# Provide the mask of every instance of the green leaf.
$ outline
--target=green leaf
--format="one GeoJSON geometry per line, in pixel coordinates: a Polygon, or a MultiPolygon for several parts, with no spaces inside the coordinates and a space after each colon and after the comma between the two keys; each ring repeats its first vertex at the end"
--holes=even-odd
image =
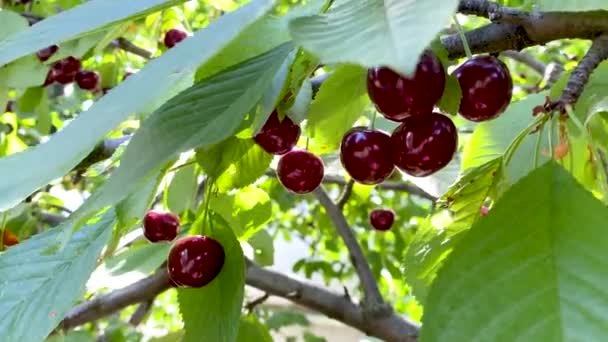
{"type": "Polygon", "coordinates": [[[128,228],[133,224],[142,219],[146,212],[150,207],[156,194],[157,189],[165,174],[164,170],[162,170],[152,174],[143,180],[137,188],[130,194],[116,205],[116,213],[119,225],[121,229],[128,228]]]}
{"type": "Polygon", "coordinates": [[[220,192],[226,192],[230,190],[244,187],[251,184],[261,177],[268,169],[272,160],[272,155],[267,153],[251,139],[241,139],[232,137],[220,143],[206,148],[197,149],[197,160],[202,167],[209,176],[214,179],[215,184],[220,192]]]}
{"type": "Polygon", "coordinates": [[[63,333],[59,333],[45,340],[45,342],[92,342],[96,341],[95,336],[91,332],[83,330],[76,331],[70,331],[64,334],[63,333]]]}
{"type": "Polygon", "coordinates": [[[84,286],[95,267],[98,256],[110,237],[111,228],[114,223],[114,212],[108,211],[97,222],[86,226],[75,234],[63,250],[55,254],[49,254],[45,252],[48,246],[65,227],[66,223],[26,240],[19,244],[10,248],[0,256],[0,279],[2,290],[0,294],[0,330],[2,334],[2,340],[6,342],[41,341],[54,329],[77,299],[84,294],[84,286]]]}
{"type": "Polygon", "coordinates": [[[576,1],[566,0],[537,0],[536,4],[539,10],[548,11],[579,11],[602,10],[608,10],[608,4],[603,0],[580,0],[576,1]]]}
{"type": "Polygon", "coordinates": [[[262,229],[251,236],[248,241],[252,247],[254,251],[254,262],[261,266],[270,266],[274,264],[274,242],[272,237],[267,230],[262,229]]]}
{"type": "Polygon", "coordinates": [[[169,243],[148,243],[146,240],[144,243],[130,247],[124,251],[109,258],[105,261],[104,266],[110,276],[116,277],[133,272],[137,272],[143,274],[149,274],[157,269],[166,259],[171,246],[169,243]]]}
{"type": "Polygon", "coordinates": [[[161,337],[154,337],[149,340],[149,342],[181,342],[183,338],[184,334],[184,330],[179,330],[177,331],[171,332],[161,337]]]}
{"type": "Polygon", "coordinates": [[[195,204],[195,198],[198,186],[196,165],[192,164],[191,165],[185,166],[176,171],[167,191],[167,206],[170,211],[174,213],[180,213],[186,210],[193,209],[195,204]]]}
{"type": "Polygon", "coordinates": [[[304,338],[304,342],[326,342],[328,341],[324,338],[316,335],[309,331],[305,331],[303,336],[304,338]]]}
{"type": "Polygon", "coordinates": [[[370,102],[367,92],[366,76],[367,72],[364,68],[352,65],[345,65],[339,67],[322,85],[310,107],[306,128],[308,136],[313,140],[311,150],[321,154],[333,151],[337,149],[345,132],[350,129],[358,118],[362,115],[365,108],[370,102]]]}
{"type": "Polygon", "coordinates": [[[209,202],[209,205],[212,210],[222,216],[228,223],[238,237],[246,240],[263,227],[270,219],[272,215],[272,206],[270,198],[266,192],[256,187],[251,186],[243,189],[232,195],[221,194],[216,197],[212,197],[209,202]]]}
{"type": "Polygon", "coordinates": [[[216,341],[221,342],[231,342],[236,340],[244,294],[245,278],[245,260],[240,246],[231,229],[219,217],[213,217],[214,224],[208,235],[219,241],[225,251],[225,261],[222,269],[217,277],[204,287],[196,289],[192,288],[178,289],[178,299],[186,333],[182,342],[216,341]]]}
{"type": "MultiPolygon", "coordinates": [[[[463,153],[462,169],[466,170],[481,165],[502,155],[516,137],[535,120],[532,114],[533,108],[544,103],[546,94],[542,93],[531,95],[520,101],[511,103],[506,111],[496,119],[479,124],[465,146],[463,153]]],[[[548,126],[540,132],[526,136],[514,155],[505,171],[509,183],[514,183],[534,169],[534,157],[536,153],[536,140],[540,133],[541,143],[538,153],[538,160],[539,166],[549,159],[548,151],[549,147],[548,142],[548,126]]]]}
{"type": "MultiPolygon", "coordinates": [[[[145,0],[124,2],[120,0],[92,0],[47,18],[30,27],[26,30],[21,30],[0,41],[0,66],[46,47],[51,43],[56,44],[90,31],[104,27],[119,21],[144,15],[183,2],[182,0],[145,0]]],[[[0,18],[1,23],[5,20],[0,18]]]]}
{"type": "Polygon", "coordinates": [[[608,219],[608,209],[590,193],[584,190],[567,172],[554,162],[549,162],[516,183],[493,208],[487,217],[480,219],[456,247],[435,281],[424,310],[421,341],[471,341],[475,340],[494,341],[547,341],[602,340],[608,333],[608,312],[604,309],[608,302],[608,290],[599,284],[608,283],[608,273],[604,272],[608,264],[603,256],[608,248],[608,237],[604,232],[605,223],[608,219]]]}
{"type": "Polygon", "coordinates": [[[310,326],[311,323],[305,315],[299,312],[286,310],[274,312],[266,321],[266,325],[273,330],[278,330],[284,327],[294,325],[305,326],[310,326]]]}
{"type": "Polygon", "coordinates": [[[420,225],[406,251],[404,266],[405,276],[419,302],[424,303],[427,297],[428,291],[444,261],[451,252],[455,244],[459,241],[478,218],[480,208],[488,196],[494,191],[502,178],[502,158],[496,158],[483,165],[469,170],[450,188],[441,200],[440,204],[447,205],[449,210],[443,210],[431,215],[420,225]]]}
{"type": "Polygon", "coordinates": [[[437,105],[440,110],[444,113],[455,115],[457,115],[459,111],[460,103],[462,95],[459,83],[455,76],[449,74],[446,78],[446,85],[442,97],[437,105]]]}
{"type": "Polygon", "coordinates": [[[252,315],[245,317],[241,317],[239,327],[237,342],[272,342],[273,339],[268,330],[264,325],[262,325],[256,317],[252,315]]]}
{"type": "Polygon", "coordinates": [[[21,89],[35,86],[39,86],[43,84],[49,67],[39,62],[39,60],[33,55],[29,55],[7,65],[0,69],[0,77],[8,87],[21,89]]]}
{"type": "MultiPolygon", "coordinates": [[[[224,15],[179,44],[148,63],[144,68],[118,85],[110,92],[98,100],[87,110],[81,113],[68,125],[56,133],[45,143],[29,149],[25,152],[0,159],[0,179],[4,180],[0,185],[0,211],[8,209],[16,204],[40,187],[66,174],[93,149],[104,135],[135,112],[145,112],[154,109],[176,93],[188,87],[192,81],[192,76],[196,68],[212,58],[218,53],[243,30],[252,24],[272,8],[273,0],[256,0],[231,13],[224,15]],[[38,167],[41,160],[45,160],[45,168],[38,167]]],[[[97,0],[86,3],[83,7],[93,3],[102,4],[115,12],[116,1],[97,0]]],[[[121,9],[130,8],[142,2],[138,1],[120,5],[121,9]]],[[[0,48],[2,52],[13,53],[7,43],[0,48]]],[[[130,191],[119,191],[114,195],[121,197],[130,191]]],[[[69,27],[73,21],[68,21],[70,25],[61,22],[61,28],[69,27]]],[[[42,22],[23,32],[30,32],[35,27],[42,26],[42,22]]],[[[28,52],[33,43],[26,39],[28,52]]],[[[145,174],[133,174],[135,178],[145,174]]],[[[96,15],[95,10],[88,15],[96,15]]],[[[43,44],[48,44],[49,40],[44,40],[43,44]]],[[[59,17],[69,11],[53,17],[59,17]]],[[[0,51],[0,61],[3,55],[0,51]]],[[[22,44],[17,42],[10,44],[22,44]]]]}
{"type": "Polygon", "coordinates": [[[21,31],[26,30],[29,26],[27,19],[19,14],[18,13],[3,9],[0,13],[0,42],[10,36],[21,31]]]}
{"type": "Polygon", "coordinates": [[[34,112],[36,108],[40,104],[43,97],[45,93],[45,88],[39,86],[36,87],[31,87],[27,89],[19,99],[18,103],[20,112],[30,113],[34,112]]]}
{"type": "Polygon", "coordinates": [[[230,136],[240,124],[247,113],[254,107],[283,61],[293,48],[287,44],[255,58],[195,85],[170,100],[148,118],[134,135],[122,156],[120,165],[103,186],[98,189],[70,218],[96,211],[121,199],[125,192],[133,188],[139,180],[163,163],[180,153],[201,146],[206,146],[217,143],[230,136]]]}
{"type": "Polygon", "coordinates": [[[349,0],[335,3],[326,14],[297,18],[291,21],[289,27],[294,40],[321,59],[324,64],[353,63],[368,67],[382,65],[387,66],[405,75],[413,73],[419,57],[440,31],[444,28],[456,11],[459,0],[430,0],[420,1],[388,0],[349,0]]]}

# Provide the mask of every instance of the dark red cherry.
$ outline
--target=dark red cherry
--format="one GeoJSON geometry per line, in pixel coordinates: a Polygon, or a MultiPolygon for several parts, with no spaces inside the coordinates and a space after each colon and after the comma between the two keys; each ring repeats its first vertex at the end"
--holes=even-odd
{"type": "Polygon", "coordinates": [[[390,136],[383,132],[362,127],[355,127],[348,131],[344,136],[342,140],[340,152],[340,157],[343,167],[353,179],[359,183],[371,185],[380,183],[390,176],[393,171],[394,167],[391,157],[390,148],[391,144],[390,140],[390,136]]]}
{"type": "Polygon", "coordinates": [[[449,117],[438,113],[427,113],[429,114],[411,116],[407,118],[394,131],[391,137],[391,147],[392,159],[396,166],[408,174],[418,177],[427,176],[445,167],[452,159],[457,149],[458,143],[458,138],[455,125],[449,117]]]}
{"type": "Polygon", "coordinates": [[[277,172],[278,177],[283,186],[290,191],[299,194],[309,193],[315,190],[322,182],[324,174],[324,165],[322,161],[319,157],[308,151],[304,150],[292,150],[281,157],[278,163],[277,172]]]}
{"type": "Polygon", "coordinates": [[[478,122],[492,119],[504,112],[510,102],[512,97],[513,83],[507,66],[497,58],[492,56],[477,56],[468,60],[458,67],[454,72],[454,76],[458,79],[462,92],[462,96],[459,113],[468,120],[478,122]]]}
{"type": "Polygon", "coordinates": [[[225,256],[224,249],[218,241],[210,237],[197,235],[185,237],[177,240],[169,252],[167,266],[170,279],[175,284],[180,287],[203,287],[216,278],[222,269],[224,264],[225,256]]]}
{"type": "Polygon", "coordinates": [[[151,242],[168,241],[172,241],[178,234],[180,226],[180,222],[178,217],[172,213],[156,210],[150,210],[145,215],[143,221],[144,236],[151,242]]]}
{"type": "Polygon", "coordinates": [[[395,218],[395,212],[389,209],[373,209],[369,215],[369,219],[371,226],[375,229],[379,231],[384,231],[389,230],[392,226],[394,222],[395,218]]]}
{"type": "Polygon", "coordinates": [[[99,84],[100,77],[98,73],[94,71],[84,70],[80,70],[82,71],[77,72],[75,76],[75,80],[79,87],[84,90],[96,90],[99,84]]]}
{"type": "Polygon", "coordinates": [[[54,67],[53,69],[52,67],[48,70],[47,75],[43,84],[43,87],[46,87],[54,83],[55,81],[55,74],[54,67]]]}
{"type": "Polygon", "coordinates": [[[42,62],[46,61],[53,55],[58,51],[59,47],[56,45],[52,45],[50,46],[42,49],[37,52],[37,58],[42,62]]]}
{"type": "Polygon", "coordinates": [[[430,112],[441,97],[444,91],[446,79],[445,71],[439,59],[430,51],[425,51],[421,56],[414,75],[410,77],[405,77],[386,67],[372,68],[368,70],[368,93],[377,110],[390,120],[397,121],[402,121],[410,115],[430,112]]]}
{"type": "Polygon", "coordinates": [[[5,112],[14,112],[14,106],[15,102],[12,100],[8,100],[5,107],[5,112]]]}
{"type": "Polygon", "coordinates": [[[175,45],[183,40],[188,37],[187,33],[181,30],[177,29],[171,29],[165,34],[164,39],[164,43],[167,48],[171,48],[175,46],[175,45]]]}
{"type": "Polygon", "coordinates": [[[295,147],[300,136],[301,132],[300,126],[294,123],[289,117],[285,116],[282,121],[279,120],[278,115],[275,109],[270,115],[260,132],[254,136],[255,142],[263,149],[270,154],[279,155],[287,153],[295,147]]]}
{"type": "Polygon", "coordinates": [[[74,81],[76,75],[81,68],[81,61],[71,56],[64,59],[58,61],[53,64],[52,69],[54,80],[61,84],[68,84],[74,81]]]}

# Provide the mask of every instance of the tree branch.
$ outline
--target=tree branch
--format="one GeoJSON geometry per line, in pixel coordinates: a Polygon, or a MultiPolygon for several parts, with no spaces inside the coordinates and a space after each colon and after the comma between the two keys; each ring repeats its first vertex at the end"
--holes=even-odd
{"type": "Polygon", "coordinates": [[[504,56],[526,65],[536,72],[542,76],[544,76],[546,71],[547,66],[541,61],[536,58],[527,52],[511,50],[506,50],[500,54],[504,56]]]}
{"type": "Polygon", "coordinates": [[[566,86],[558,100],[550,104],[549,109],[559,110],[563,113],[566,105],[571,105],[575,103],[583,92],[584,88],[588,81],[591,74],[597,67],[600,63],[608,58],[608,35],[603,35],[594,40],[591,46],[583,58],[572,72],[566,86]]]}
{"type": "Polygon", "coordinates": [[[112,42],[112,45],[123,50],[131,53],[141,57],[147,60],[151,59],[153,54],[149,51],[136,45],[123,37],[120,37],[112,42]]]}
{"type": "Polygon", "coordinates": [[[355,236],[340,208],[334,203],[322,186],[320,186],[313,192],[321,204],[325,209],[326,213],[334,225],[338,233],[344,242],[349,252],[351,261],[357,273],[364,292],[364,299],[363,303],[369,311],[381,314],[392,310],[387,306],[382,297],[376,280],[373,275],[371,269],[355,236]]]}
{"type": "Polygon", "coordinates": [[[126,135],[119,138],[111,139],[107,139],[97,145],[92,152],[76,166],[73,168],[76,170],[85,170],[92,165],[99,162],[107,159],[111,157],[118,148],[119,146],[128,141],[131,137],[130,135],[126,135]]]}
{"type": "MultiPolygon", "coordinates": [[[[247,270],[245,283],[273,295],[285,298],[295,303],[314,310],[362,331],[369,335],[391,342],[412,342],[417,340],[419,325],[394,313],[384,317],[368,317],[363,310],[344,296],[273,271],[261,268],[250,261],[246,260],[247,270]]],[[[70,311],[59,325],[57,329],[67,330],[75,327],[104,317],[131,305],[148,301],[170,288],[168,276],[165,268],[162,268],[154,274],[126,287],[92,299],[77,306],[70,311]]]]}

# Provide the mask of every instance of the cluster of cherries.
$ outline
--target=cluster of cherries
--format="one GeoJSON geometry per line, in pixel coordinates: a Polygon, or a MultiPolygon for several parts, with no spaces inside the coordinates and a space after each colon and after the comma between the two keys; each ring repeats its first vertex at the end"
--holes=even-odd
{"type": "MultiPolygon", "coordinates": [[[[208,236],[194,235],[178,239],[173,245],[168,255],[167,266],[170,282],[174,287],[189,287],[198,288],[206,285],[216,278],[222,269],[225,258],[224,249],[218,241],[208,236]]],[[[144,236],[152,243],[173,241],[178,235],[180,227],[179,218],[174,214],[169,212],[156,210],[149,210],[144,217],[143,222],[144,236]]]]}
{"type": "MultiPolygon", "coordinates": [[[[396,167],[411,176],[420,177],[428,176],[442,169],[453,159],[458,147],[458,134],[453,122],[448,116],[433,110],[445,92],[446,72],[438,58],[430,51],[425,51],[421,56],[414,75],[406,77],[386,67],[376,67],[368,70],[368,94],[378,110],[386,119],[401,123],[390,135],[382,131],[365,127],[353,127],[343,137],[340,149],[340,160],[347,173],[358,183],[370,185],[378,184],[390,177],[396,167]]],[[[507,66],[494,56],[477,56],[466,61],[453,72],[460,85],[462,93],[459,114],[468,120],[479,122],[495,118],[505,110],[512,97],[512,81],[507,66]]],[[[280,121],[275,110],[253,140],[267,152],[276,155],[282,155],[278,164],[277,174],[280,182],[290,191],[300,194],[312,192],[321,184],[324,172],[323,162],[319,157],[307,151],[294,148],[300,135],[300,127],[287,117],[280,121]]],[[[379,209],[370,213],[370,224],[378,230],[388,230],[394,221],[394,211],[379,209]]]]}
{"type": "MultiPolygon", "coordinates": [[[[45,80],[43,86],[47,86],[56,82],[64,85],[76,82],[79,87],[84,90],[94,91],[98,89],[100,78],[99,74],[95,71],[85,70],[82,69],[81,61],[73,56],[69,56],[54,63],[49,70],[45,80]]],[[[56,45],[52,45],[36,52],[38,59],[42,62],[46,61],[58,51],[59,47],[56,45]]]]}

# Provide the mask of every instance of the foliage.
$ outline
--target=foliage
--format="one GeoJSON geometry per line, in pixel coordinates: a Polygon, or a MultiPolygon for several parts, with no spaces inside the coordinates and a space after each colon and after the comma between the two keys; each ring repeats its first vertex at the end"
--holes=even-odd
{"type": "MultiPolygon", "coordinates": [[[[468,122],[457,114],[463,92],[451,71],[462,61],[460,47],[444,46],[446,35],[459,39],[458,25],[469,31],[489,23],[485,18],[456,14],[459,0],[209,0],[193,1],[171,0],[72,0],[0,1],[0,110],[0,145],[0,334],[2,341],[261,341],[284,340],[330,341],[333,337],[319,332],[317,317],[299,308],[250,298],[247,264],[303,278],[359,304],[364,292],[348,250],[322,204],[311,195],[293,195],[275,177],[278,156],[267,154],[253,139],[274,109],[303,128],[296,146],[321,155],[325,168],[324,190],[335,200],[348,193],[340,208],[369,265],[381,293],[398,315],[423,323],[420,341],[468,340],[601,340],[608,329],[602,253],[606,248],[602,229],[608,197],[608,63],[596,67],[568,116],[541,110],[543,103],[559,100],[591,43],[579,39],[558,40],[524,49],[524,59],[498,55],[508,65],[514,85],[512,103],[498,119],[480,123],[468,122]],[[432,48],[448,71],[444,93],[435,110],[448,114],[459,130],[459,150],[449,166],[429,177],[418,178],[396,171],[382,184],[375,186],[356,184],[347,192],[349,177],[341,165],[339,151],[343,134],[354,126],[372,126],[390,133],[398,124],[379,116],[367,93],[367,67],[386,66],[410,76],[423,50],[432,48]],[[151,244],[142,237],[142,217],[150,207],[177,213],[181,222],[179,237],[201,232],[219,240],[227,253],[224,268],[216,279],[202,289],[168,289],[157,295],[139,324],[130,324],[140,306],[129,306],[68,331],[55,330],[73,306],[129,286],[162,270],[172,243],[151,244]],[[81,89],[76,83],[43,85],[53,64],[69,56],[79,58],[83,69],[97,71],[102,81],[94,92],[81,89]],[[368,213],[377,208],[393,208],[397,219],[389,232],[371,230],[368,213]],[[188,31],[188,37],[170,49],[163,44],[163,35],[172,28],[188,31]],[[549,84],[541,68],[553,63],[566,69],[554,84],[549,84]],[[55,43],[60,49],[44,62],[35,53],[55,43]]],[[[564,16],[588,15],[584,24],[605,21],[608,8],[604,0],[501,0],[496,3],[522,10],[569,12],[564,16]]],[[[477,33],[469,35],[471,46],[484,52],[493,36],[477,33]]],[[[303,293],[260,290],[292,299],[303,293]]]]}

